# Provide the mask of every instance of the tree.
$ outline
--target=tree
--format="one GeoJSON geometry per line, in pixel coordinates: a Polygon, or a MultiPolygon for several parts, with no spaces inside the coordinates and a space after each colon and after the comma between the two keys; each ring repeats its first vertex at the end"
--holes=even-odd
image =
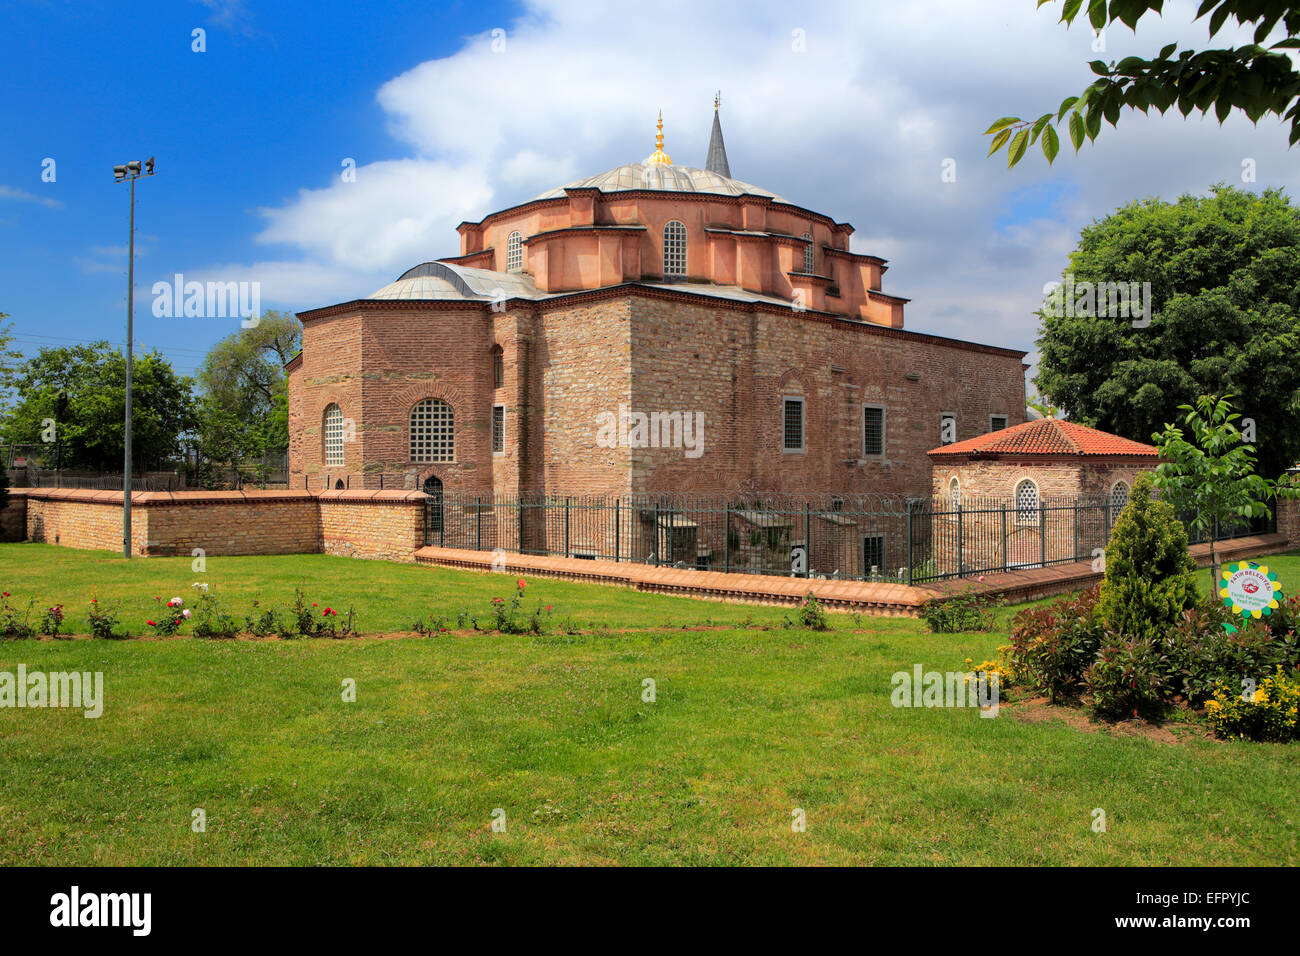
{"type": "Polygon", "coordinates": [[[1081,301],[1049,302],[1041,309],[1040,362],[1035,385],[1050,401],[1068,410],[1070,418],[1144,443],[1200,394],[1239,394],[1239,412],[1253,423],[1261,473],[1274,478],[1300,459],[1300,311],[1300,214],[1279,190],[1256,195],[1229,187],[1216,187],[1208,197],[1184,196],[1172,204],[1153,199],[1133,202],[1085,228],[1061,279],[1072,284],[1081,301]],[[1095,309],[1080,292],[1088,283],[1117,282],[1145,297],[1146,319],[1113,314],[1098,295],[1095,309]]]}
{"type": "Polygon", "coordinates": [[[238,465],[251,459],[259,463],[264,455],[282,452],[288,448],[287,399],[287,378],[283,366],[301,347],[301,325],[294,316],[271,311],[263,314],[257,326],[234,333],[214,345],[199,370],[199,450],[206,460],[238,465]]]}
{"type": "Polygon", "coordinates": [[[1231,397],[1199,396],[1194,405],[1180,405],[1192,441],[1187,440],[1182,429],[1171,423],[1153,437],[1159,444],[1162,461],[1156,468],[1154,482],[1165,500],[1181,513],[1190,515],[1189,524],[1193,529],[1208,535],[1210,542],[1211,593],[1219,581],[1219,565],[1215,551],[1214,532],[1234,519],[1266,517],[1271,513],[1266,503],[1271,498],[1292,496],[1291,488],[1256,474],[1254,446],[1244,441],[1235,423],[1241,417],[1232,411],[1231,397]]]}
{"type": "Polygon", "coordinates": [[[1158,647],[1185,609],[1193,606],[1197,598],[1195,583],[1196,566],[1188,551],[1188,534],[1169,503],[1152,496],[1153,476],[1144,473],[1136,480],[1128,502],[1114,525],[1106,551],[1106,565],[1099,603],[1100,614],[1108,630],[1131,639],[1150,638],[1158,647]]]}
{"type": "MultiPolygon", "coordinates": [[[[1255,122],[1269,113],[1291,120],[1290,145],[1300,140],[1300,76],[1285,50],[1300,49],[1300,6],[1268,0],[1202,0],[1195,19],[1208,16],[1209,38],[1213,38],[1230,18],[1242,26],[1254,26],[1254,42],[1236,49],[1179,50],[1176,42],[1164,46],[1154,58],[1130,56],[1118,62],[1091,61],[1090,67],[1099,78],[1077,95],[1065,98],[1056,110],[1031,121],[1009,116],[995,121],[984,134],[992,137],[990,155],[1007,146],[1009,167],[1017,164],[1033,144],[1038,143],[1050,164],[1059,150],[1058,124],[1064,123],[1076,154],[1085,140],[1095,141],[1103,119],[1115,127],[1123,109],[1156,110],[1162,114],[1175,105],[1185,117],[1194,109],[1206,115],[1212,108],[1220,123],[1234,110],[1239,110],[1255,122]],[[1280,24],[1287,37],[1267,47],[1261,45],[1280,24]]],[[[1096,30],[1118,22],[1134,30],[1144,14],[1163,12],[1164,0],[1090,0],[1086,5],[1091,26],[1096,30]]],[[[1071,25],[1085,6],[1083,0],[1063,0],[1060,22],[1071,25]]],[[[1039,8],[1057,0],[1038,0],[1039,8]]]]}
{"type": "MultiPolygon", "coordinates": [[[[124,456],[125,356],[103,341],[86,345],[42,349],[19,367],[15,376],[18,404],[0,431],[8,442],[56,444],[64,467],[121,471],[124,456]]],[[[177,376],[170,363],[155,350],[133,359],[133,460],[141,470],[163,466],[180,453],[182,436],[195,426],[192,379],[177,376]]]]}
{"type": "Polygon", "coordinates": [[[6,313],[0,312],[0,415],[5,412],[10,403],[16,367],[22,360],[22,354],[12,348],[13,334],[12,323],[2,323],[9,317],[6,313]]]}

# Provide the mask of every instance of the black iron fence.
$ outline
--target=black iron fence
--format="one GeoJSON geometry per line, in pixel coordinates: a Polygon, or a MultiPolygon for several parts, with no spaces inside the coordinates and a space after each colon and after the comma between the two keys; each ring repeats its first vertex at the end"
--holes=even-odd
{"type": "MultiPolygon", "coordinates": [[[[681,496],[474,496],[447,494],[427,500],[425,543],[456,548],[639,563],[704,570],[838,579],[918,583],[1020,568],[1040,567],[1095,558],[1106,545],[1117,511],[1109,498],[1072,497],[1044,498],[1031,505],[1005,499],[910,499],[869,495],[804,498],[771,495],[730,500],[681,496]]],[[[1217,538],[1270,530],[1266,523],[1218,529],[1217,538]]]]}

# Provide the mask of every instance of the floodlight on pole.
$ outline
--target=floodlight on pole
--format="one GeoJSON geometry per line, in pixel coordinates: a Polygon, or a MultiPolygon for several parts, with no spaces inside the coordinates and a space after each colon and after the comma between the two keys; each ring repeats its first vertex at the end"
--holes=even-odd
{"type": "Polygon", "coordinates": [[[142,175],[154,175],[154,158],[150,157],[144,165],[144,172],[140,160],[113,166],[115,182],[131,181],[128,268],[128,302],[126,352],[125,399],[123,502],[123,557],[130,560],[132,538],[131,525],[132,441],[133,313],[134,211],[135,180],[142,175]]]}

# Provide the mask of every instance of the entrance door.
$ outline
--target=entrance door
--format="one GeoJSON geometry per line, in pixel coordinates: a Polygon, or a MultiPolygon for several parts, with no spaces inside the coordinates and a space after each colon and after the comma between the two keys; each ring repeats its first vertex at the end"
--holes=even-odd
{"type": "Polygon", "coordinates": [[[429,497],[426,501],[425,544],[429,545],[441,543],[443,528],[443,483],[437,476],[431,476],[424,481],[422,488],[423,493],[429,497]]]}

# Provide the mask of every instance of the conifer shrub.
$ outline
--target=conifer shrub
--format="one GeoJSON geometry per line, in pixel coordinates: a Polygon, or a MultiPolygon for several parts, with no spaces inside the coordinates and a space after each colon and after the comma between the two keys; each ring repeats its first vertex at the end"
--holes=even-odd
{"type": "Polygon", "coordinates": [[[1151,475],[1141,475],[1134,484],[1128,503],[1114,525],[1105,555],[1106,569],[1100,593],[1099,612],[1107,630],[1132,638],[1152,640],[1158,650],[1186,611],[1197,604],[1198,594],[1195,582],[1196,566],[1188,551],[1188,536],[1169,504],[1153,497],[1151,475]]]}

